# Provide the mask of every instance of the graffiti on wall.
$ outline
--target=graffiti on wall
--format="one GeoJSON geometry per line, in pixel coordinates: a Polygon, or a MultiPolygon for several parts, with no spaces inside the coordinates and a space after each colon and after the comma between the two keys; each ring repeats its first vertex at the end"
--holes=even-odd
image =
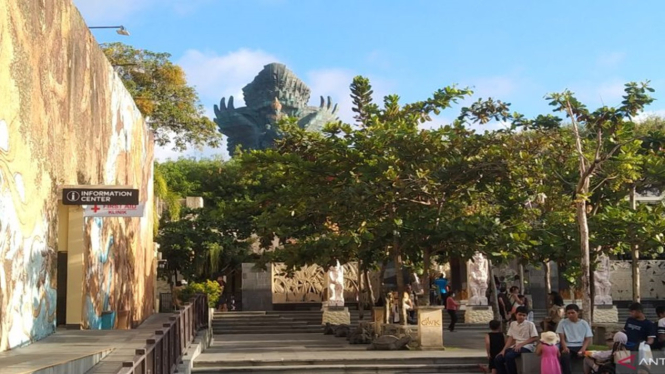
{"type": "MultiPolygon", "coordinates": [[[[26,2],[22,0],[0,1],[0,166],[0,351],[26,344],[47,336],[55,330],[57,289],[66,285],[57,285],[57,251],[66,249],[58,240],[58,187],[65,185],[129,185],[139,189],[142,202],[152,201],[153,141],[148,127],[71,1],[26,2]]],[[[81,302],[83,309],[81,324],[84,328],[101,328],[105,312],[126,312],[130,321],[135,324],[146,318],[153,309],[155,275],[153,269],[155,255],[152,240],[152,203],[147,203],[144,218],[88,218],[80,228],[85,266],[81,302]]],[[[80,229],[70,227],[70,233],[80,229]]]]}

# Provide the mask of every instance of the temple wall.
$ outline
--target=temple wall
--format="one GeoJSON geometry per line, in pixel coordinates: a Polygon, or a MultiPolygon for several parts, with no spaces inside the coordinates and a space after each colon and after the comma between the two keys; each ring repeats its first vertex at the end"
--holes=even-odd
{"type": "MultiPolygon", "coordinates": [[[[661,300],[665,299],[665,261],[661,260],[639,261],[640,273],[640,281],[641,279],[640,290],[642,299],[656,299],[661,300]]],[[[631,262],[627,261],[610,261],[610,280],[612,284],[612,298],[616,301],[625,301],[632,300],[633,293],[632,290],[632,277],[631,262]]]]}
{"type": "MultiPolygon", "coordinates": [[[[282,263],[272,263],[272,300],[274,304],[289,303],[320,303],[325,300],[325,290],[327,286],[326,278],[326,273],[322,267],[318,265],[305,266],[291,274],[287,273],[285,267],[282,263]]],[[[345,301],[355,302],[358,289],[358,276],[357,263],[354,262],[343,265],[344,273],[344,295],[345,301]]]]}
{"type": "Polygon", "coordinates": [[[100,328],[102,311],[127,311],[134,324],[143,320],[153,311],[154,289],[152,218],[153,139],[150,132],[128,93],[108,62],[71,0],[28,1],[22,0],[2,0],[0,7],[0,350],[21,346],[44,337],[55,331],[58,288],[67,286],[57,284],[57,253],[68,249],[57,238],[65,232],[78,240],[82,250],[80,275],[83,282],[79,287],[81,310],[74,311],[83,328],[100,328]],[[140,190],[140,201],[147,202],[144,218],[89,218],[69,221],[67,229],[58,217],[63,216],[59,193],[60,185],[130,185],[140,190]]]}

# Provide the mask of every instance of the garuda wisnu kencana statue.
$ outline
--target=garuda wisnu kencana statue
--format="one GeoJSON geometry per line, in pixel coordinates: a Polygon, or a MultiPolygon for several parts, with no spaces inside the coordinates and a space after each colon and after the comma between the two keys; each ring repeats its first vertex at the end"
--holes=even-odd
{"type": "Polygon", "coordinates": [[[239,144],[243,150],[260,149],[265,149],[273,146],[274,142],[280,135],[278,124],[281,119],[288,117],[295,118],[299,126],[309,131],[319,131],[327,123],[337,121],[337,105],[333,105],[330,97],[325,100],[322,96],[320,106],[316,107],[306,105],[310,98],[310,89],[283,64],[272,63],[265,66],[263,70],[252,81],[242,89],[246,107],[234,108],[233,96],[229,97],[228,102],[222,97],[219,106],[215,105],[215,122],[223,135],[227,136],[228,150],[232,155],[239,144]]]}

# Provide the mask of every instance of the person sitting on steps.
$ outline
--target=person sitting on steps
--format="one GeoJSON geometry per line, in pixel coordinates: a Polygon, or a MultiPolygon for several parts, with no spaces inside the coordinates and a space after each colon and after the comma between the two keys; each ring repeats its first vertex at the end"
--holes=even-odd
{"type": "Polygon", "coordinates": [[[516,360],[523,353],[531,353],[535,350],[534,342],[538,341],[539,335],[534,323],[526,320],[528,312],[527,308],[523,307],[518,307],[515,312],[515,317],[516,321],[511,322],[507,334],[508,338],[503,349],[495,359],[496,368],[498,374],[517,374],[516,360]]]}
{"type": "Polygon", "coordinates": [[[579,318],[579,307],[575,304],[569,304],[566,308],[566,314],[567,318],[560,321],[556,329],[556,333],[560,335],[561,349],[561,355],[560,359],[563,374],[572,374],[572,360],[584,358],[586,350],[591,343],[593,334],[589,324],[584,320],[579,318]]]}

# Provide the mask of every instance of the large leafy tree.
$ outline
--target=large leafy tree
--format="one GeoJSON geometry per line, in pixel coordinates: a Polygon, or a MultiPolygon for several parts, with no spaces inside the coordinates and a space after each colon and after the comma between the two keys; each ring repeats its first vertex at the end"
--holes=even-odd
{"type": "Polygon", "coordinates": [[[175,150],[184,150],[188,145],[195,146],[202,146],[206,145],[217,147],[221,139],[214,122],[205,116],[203,108],[199,103],[199,98],[194,88],[187,84],[185,74],[182,68],[170,61],[170,54],[153,52],[136,48],[120,43],[102,44],[102,49],[134,99],[135,103],[154,131],[156,143],[163,146],[172,143],[175,150]]]}

